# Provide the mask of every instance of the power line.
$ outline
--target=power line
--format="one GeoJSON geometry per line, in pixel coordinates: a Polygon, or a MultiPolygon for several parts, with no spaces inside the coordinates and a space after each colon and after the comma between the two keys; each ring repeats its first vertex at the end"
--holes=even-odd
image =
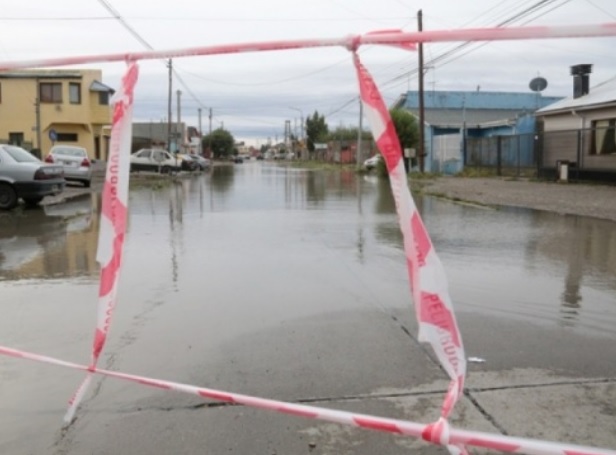
{"type": "Polygon", "coordinates": [[[613,14],[609,12],[603,8],[597,5],[592,1],[590,0],[586,0],[586,2],[598,10],[602,12],[612,19],[616,20],[616,15],[613,14]]]}
{"type": "MultiPolygon", "coordinates": [[[[130,32],[132,36],[136,39],[145,47],[150,50],[155,50],[153,46],[140,35],[122,16],[107,0],[98,0],[104,8],[108,10],[111,15],[122,24],[122,26],[130,32]]],[[[172,72],[180,84],[184,89],[202,108],[206,108],[205,106],[188,86],[183,80],[175,68],[172,68],[172,72]]],[[[166,66],[168,65],[167,61],[163,60],[161,62],[166,66]]]]}
{"type": "MultiPolygon", "coordinates": [[[[464,42],[426,62],[426,65],[433,65],[440,62],[441,67],[456,60],[487,45],[488,43],[484,43],[464,42]],[[469,49],[461,55],[460,52],[474,45],[474,49],[469,49]]],[[[559,0],[541,0],[508,18],[496,24],[496,28],[511,24],[532,14],[538,12],[542,9],[550,5],[559,0]]],[[[397,76],[382,84],[385,86],[398,82],[402,80],[406,81],[406,78],[416,74],[420,70],[417,68],[397,76]]],[[[540,15],[529,19],[526,24],[562,6],[572,0],[565,0],[564,2],[545,12],[540,15]]]]}

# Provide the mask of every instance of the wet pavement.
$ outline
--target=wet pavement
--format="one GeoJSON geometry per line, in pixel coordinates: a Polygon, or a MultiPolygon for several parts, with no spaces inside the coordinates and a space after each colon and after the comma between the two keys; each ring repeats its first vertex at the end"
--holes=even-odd
{"type": "MultiPolygon", "coordinates": [[[[415,340],[416,328],[393,201],[386,182],[348,172],[307,171],[252,161],[241,165],[218,167],[206,174],[183,179],[162,188],[134,188],[130,194],[130,212],[119,300],[101,367],[236,392],[423,422],[436,421],[447,379],[429,351],[415,340]]],[[[498,210],[455,203],[421,195],[416,200],[447,274],[468,356],[486,361],[469,364],[467,392],[451,422],[458,427],[616,449],[616,223],[608,221],[514,208],[498,210]]],[[[96,381],[70,430],[59,430],[67,401],[83,377],[82,373],[0,357],[0,454],[223,454],[370,454],[445,453],[442,449],[409,439],[233,406],[219,406],[199,399],[107,379],[96,381]]],[[[80,362],[88,363],[97,299],[98,269],[95,260],[101,196],[94,193],[57,205],[0,214],[0,344],[80,362]]]]}

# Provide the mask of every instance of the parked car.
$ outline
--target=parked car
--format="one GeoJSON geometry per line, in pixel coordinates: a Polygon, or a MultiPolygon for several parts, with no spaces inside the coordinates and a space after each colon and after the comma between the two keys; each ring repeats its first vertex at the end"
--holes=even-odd
{"type": "Polygon", "coordinates": [[[364,161],[363,165],[366,170],[370,170],[375,168],[382,159],[382,156],[379,154],[377,154],[364,161]]]}
{"type": "Polygon", "coordinates": [[[243,158],[242,157],[238,155],[234,155],[233,158],[233,162],[237,164],[240,164],[244,162],[243,158]]]}
{"type": "Polygon", "coordinates": [[[63,167],[42,162],[23,148],[10,145],[0,145],[0,209],[9,210],[16,206],[20,197],[26,204],[31,205],[38,204],[46,195],[57,195],[63,191],[66,183],[64,178],[63,167]]]}
{"type": "Polygon", "coordinates": [[[81,182],[86,188],[90,187],[92,178],[92,164],[88,156],[87,150],[83,147],[66,145],[54,145],[49,152],[44,162],[62,165],[64,169],[64,178],[68,181],[74,181],[81,182]]]}
{"type": "Polygon", "coordinates": [[[188,171],[195,171],[200,170],[200,164],[193,159],[190,154],[176,154],[177,158],[180,162],[180,166],[181,170],[188,171]]]}
{"type": "Polygon", "coordinates": [[[165,173],[169,173],[175,171],[180,171],[182,168],[182,159],[180,155],[175,156],[166,150],[160,149],[141,149],[131,155],[130,160],[130,171],[147,171],[165,173]]]}
{"type": "Polygon", "coordinates": [[[185,155],[188,159],[193,160],[197,165],[200,170],[204,170],[210,167],[210,160],[199,155],[193,154],[187,154],[189,155],[185,155]]]}

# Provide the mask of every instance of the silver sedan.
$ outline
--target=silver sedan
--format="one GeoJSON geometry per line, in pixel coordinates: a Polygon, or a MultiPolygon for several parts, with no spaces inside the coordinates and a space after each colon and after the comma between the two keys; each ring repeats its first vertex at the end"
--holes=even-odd
{"type": "Polygon", "coordinates": [[[0,210],[10,210],[16,206],[20,197],[29,205],[36,204],[42,200],[44,196],[60,194],[64,189],[65,183],[62,167],[44,163],[24,149],[16,146],[8,145],[0,145],[0,210]]]}
{"type": "Polygon", "coordinates": [[[80,182],[86,187],[90,187],[92,178],[92,166],[86,149],[78,146],[64,145],[56,145],[51,148],[45,160],[48,163],[60,164],[64,169],[64,176],[67,181],[75,181],[80,182]]]}

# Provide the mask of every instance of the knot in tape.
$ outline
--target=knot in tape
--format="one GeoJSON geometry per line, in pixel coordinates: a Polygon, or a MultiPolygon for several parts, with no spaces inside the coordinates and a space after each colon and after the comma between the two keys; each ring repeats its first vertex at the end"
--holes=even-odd
{"type": "Polygon", "coordinates": [[[426,441],[435,444],[446,446],[450,445],[450,429],[448,421],[442,417],[435,422],[427,425],[422,434],[422,438],[426,441]]]}
{"type": "Polygon", "coordinates": [[[349,51],[354,52],[356,52],[360,44],[361,38],[359,35],[349,35],[346,40],[346,47],[349,51]]]}

